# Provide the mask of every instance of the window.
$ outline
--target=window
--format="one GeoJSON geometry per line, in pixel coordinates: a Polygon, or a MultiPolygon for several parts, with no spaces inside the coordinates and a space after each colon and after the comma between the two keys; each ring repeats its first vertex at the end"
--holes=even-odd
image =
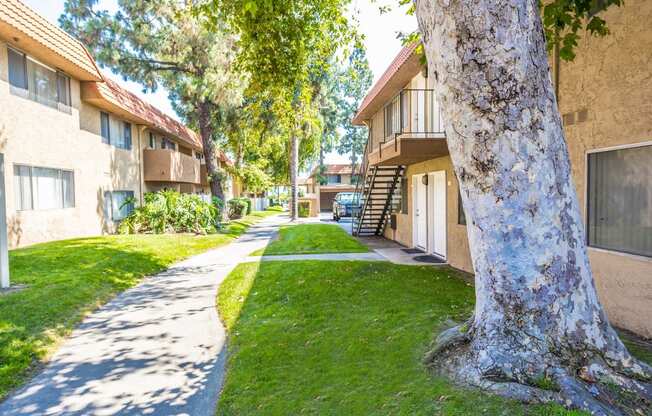
{"type": "Polygon", "coordinates": [[[652,145],[588,154],[587,234],[588,233],[588,246],[652,257],[652,145]]]}
{"type": "Polygon", "coordinates": [[[151,131],[149,134],[149,146],[151,149],[155,149],[156,147],[155,137],[153,133],[151,131]]]}
{"type": "Polygon", "coordinates": [[[71,100],[70,87],[70,78],[64,74],[55,70],[49,68],[28,57],[21,52],[8,48],[9,74],[9,78],[12,93],[23,96],[39,103],[68,112],[70,111],[71,100]]]}
{"type": "Polygon", "coordinates": [[[102,142],[105,143],[109,144],[110,142],[110,136],[109,117],[108,113],[102,112],[101,113],[101,130],[102,142]]]}
{"type": "Polygon", "coordinates": [[[123,122],[111,116],[108,113],[102,112],[100,113],[101,119],[101,134],[103,143],[110,144],[123,149],[130,150],[132,145],[132,137],[131,124],[127,122],[123,122]]]}
{"type": "Polygon", "coordinates": [[[133,201],[134,195],[134,191],[104,191],[104,209],[105,217],[114,221],[120,221],[129,215],[134,209],[134,205],[133,201]]]}
{"type": "Polygon", "coordinates": [[[166,138],[162,138],[161,141],[161,148],[163,149],[167,149],[176,150],[176,144],[168,139],[166,138]]]}
{"type": "Polygon", "coordinates": [[[461,192],[458,188],[458,224],[461,225],[467,225],[465,213],[461,196],[461,192]]]}
{"type": "Polygon", "coordinates": [[[201,160],[203,160],[203,156],[204,157],[202,153],[200,152],[195,152],[195,155],[196,159],[201,160]]]}
{"type": "Polygon", "coordinates": [[[14,165],[14,179],[16,198],[16,210],[51,209],[69,208],[75,206],[74,181],[74,175],[72,171],[58,169],[39,167],[34,167],[23,165],[14,165]]]}
{"type": "Polygon", "coordinates": [[[327,183],[330,184],[337,184],[341,183],[341,175],[327,175],[327,183]]]}

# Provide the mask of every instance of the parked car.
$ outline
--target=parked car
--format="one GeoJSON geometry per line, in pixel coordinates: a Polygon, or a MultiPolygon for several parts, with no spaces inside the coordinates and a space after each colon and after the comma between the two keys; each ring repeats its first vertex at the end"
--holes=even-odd
{"type": "Polygon", "coordinates": [[[352,217],[354,213],[358,211],[360,207],[360,200],[359,195],[354,192],[342,192],[337,194],[334,200],[333,205],[333,220],[338,221],[344,217],[352,217]]]}

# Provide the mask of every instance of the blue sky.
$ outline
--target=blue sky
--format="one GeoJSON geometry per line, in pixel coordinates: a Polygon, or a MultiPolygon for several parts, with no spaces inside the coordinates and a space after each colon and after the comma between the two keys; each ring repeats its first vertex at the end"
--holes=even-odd
{"type": "MultiPolygon", "coordinates": [[[[417,27],[416,19],[412,16],[407,16],[405,10],[393,5],[399,3],[395,0],[352,0],[352,8],[358,11],[358,27],[360,32],[365,35],[365,44],[370,65],[374,75],[374,81],[378,79],[401,48],[401,42],[397,37],[398,32],[409,32],[417,27]],[[379,5],[389,4],[393,6],[393,10],[384,14],[380,14],[379,5]]],[[[105,72],[113,78],[120,81],[126,88],[170,115],[176,117],[167,97],[167,93],[164,89],[160,89],[155,93],[143,93],[140,84],[123,80],[121,76],[104,69],[105,72]]],[[[21,0],[55,24],[63,10],[64,0],[21,0]]],[[[326,163],[348,163],[348,157],[335,154],[329,154],[326,159],[326,163]]],[[[117,0],[100,0],[100,6],[109,10],[114,10],[117,6],[117,0]]]]}

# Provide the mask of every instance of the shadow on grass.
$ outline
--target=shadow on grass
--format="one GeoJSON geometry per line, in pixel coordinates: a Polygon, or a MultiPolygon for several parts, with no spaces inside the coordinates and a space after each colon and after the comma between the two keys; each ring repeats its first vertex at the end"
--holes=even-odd
{"type": "Polygon", "coordinates": [[[251,263],[238,266],[220,287],[217,304],[230,335],[226,382],[220,399],[217,415],[255,414],[259,408],[271,415],[298,414],[321,414],[500,415],[575,415],[556,406],[530,407],[491,396],[455,388],[448,380],[429,374],[421,361],[437,329],[449,320],[462,321],[472,312],[474,295],[473,288],[459,278],[453,269],[393,265],[388,263],[299,261],[251,263]]]}
{"type": "Polygon", "coordinates": [[[76,239],[46,243],[10,251],[10,270],[13,285],[27,285],[23,290],[0,296],[0,397],[5,396],[9,390],[20,384],[36,370],[41,362],[87,313],[102,305],[118,293],[137,284],[145,276],[154,274],[163,270],[175,261],[230,241],[230,237],[222,235],[202,236],[180,235],[129,235],[76,239]]]}

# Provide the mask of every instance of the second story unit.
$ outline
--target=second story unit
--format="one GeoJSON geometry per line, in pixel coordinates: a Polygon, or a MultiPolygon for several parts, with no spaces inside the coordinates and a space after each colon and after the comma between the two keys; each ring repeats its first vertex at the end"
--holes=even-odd
{"type": "Polygon", "coordinates": [[[365,98],[353,120],[353,124],[368,127],[369,138],[366,150],[365,157],[369,164],[382,166],[411,164],[447,154],[444,129],[442,121],[440,107],[434,92],[432,80],[428,79],[428,72],[423,66],[416,51],[417,43],[403,48],[365,98]]]}

